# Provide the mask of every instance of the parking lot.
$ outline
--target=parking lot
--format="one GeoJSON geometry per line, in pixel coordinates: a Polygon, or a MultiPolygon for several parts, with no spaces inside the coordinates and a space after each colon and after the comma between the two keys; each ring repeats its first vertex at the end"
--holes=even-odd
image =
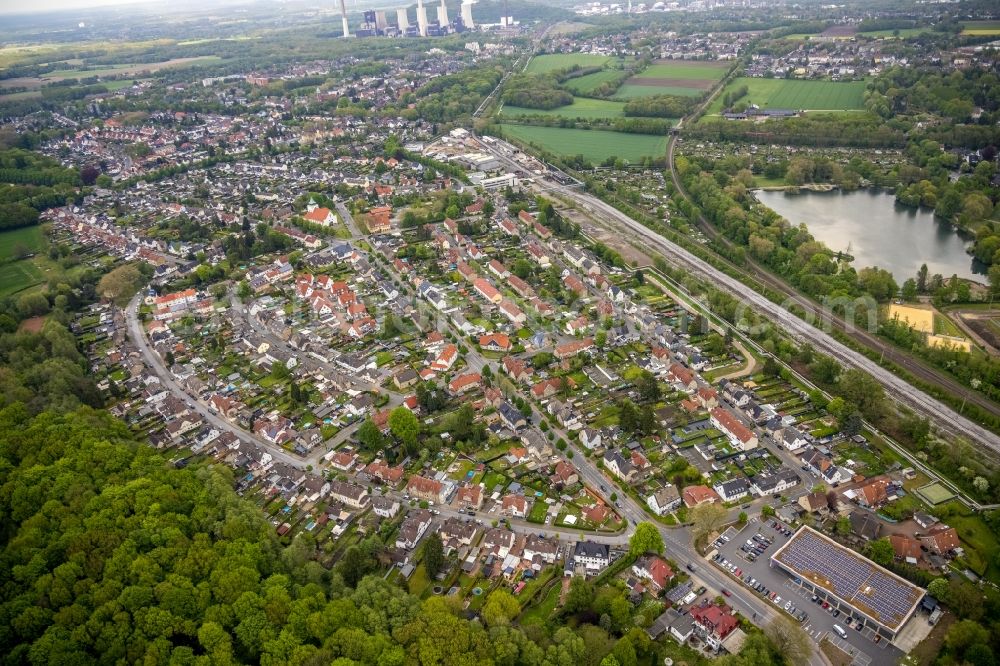
{"type": "Polygon", "coordinates": [[[713,544],[717,552],[711,556],[711,564],[725,571],[732,579],[733,590],[743,587],[744,593],[765,596],[778,607],[800,622],[804,630],[818,643],[825,637],[849,653],[853,650],[853,663],[859,666],[897,664],[903,653],[885,639],[874,642],[874,632],[871,627],[860,625],[852,617],[849,609],[819,598],[813,601],[813,593],[799,584],[782,570],[770,566],[770,556],[790,538],[794,530],[774,519],[749,521],[742,529],[730,528],[713,544]],[[847,633],[846,640],[839,637],[832,628],[836,623],[847,633]]]}

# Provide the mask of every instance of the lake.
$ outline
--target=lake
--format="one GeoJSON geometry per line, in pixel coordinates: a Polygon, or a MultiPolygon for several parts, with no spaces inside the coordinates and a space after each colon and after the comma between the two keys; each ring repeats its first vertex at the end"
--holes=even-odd
{"type": "Polygon", "coordinates": [[[813,236],[833,250],[849,252],[855,259],[853,265],[857,270],[873,265],[891,271],[898,284],[915,275],[921,264],[926,262],[930,274],[938,273],[946,277],[953,275],[985,283],[986,267],[965,251],[971,241],[965,239],[951,226],[935,218],[932,212],[925,209],[918,210],[898,205],[892,193],[875,190],[817,192],[805,191],[796,194],[762,190],[755,193],[760,202],[769,207],[795,225],[804,224],[813,236]]]}

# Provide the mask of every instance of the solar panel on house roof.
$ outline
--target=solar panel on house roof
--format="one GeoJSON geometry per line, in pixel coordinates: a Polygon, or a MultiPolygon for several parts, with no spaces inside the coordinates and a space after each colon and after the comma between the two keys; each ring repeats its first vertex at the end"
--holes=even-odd
{"type": "Polygon", "coordinates": [[[805,526],[771,557],[773,561],[816,586],[829,591],[865,615],[894,631],[903,624],[924,595],[924,590],[904,580],[851,550],[805,526]]]}

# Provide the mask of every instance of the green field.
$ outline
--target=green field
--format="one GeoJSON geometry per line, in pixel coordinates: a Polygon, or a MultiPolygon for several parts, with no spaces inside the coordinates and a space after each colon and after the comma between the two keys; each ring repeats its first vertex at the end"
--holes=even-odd
{"type": "Polygon", "coordinates": [[[903,39],[915,37],[932,31],[928,28],[905,28],[896,30],[882,30],[859,32],[858,35],[870,38],[898,38],[903,39]]]}
{"type": "Polygon", "coordinates": [[[964,24],[962,32],[963,35],[980,36],[989,36],[1000,35],[1000,21],[971,21],[964,24]]]}
{"type": "Polygon", "coordinates": [[[689,97],[698,97],[707,91],[691,87],[635,85],[626,83],[619,87],[615,94],[615,98],[627,100],[630,99],[666,95],[671,95],[689,97]]]}
{"type": "Polygon", "coordinates": [[[696,81],[719,81],[731,65],[723,63],[706,62],[702,64],[695,64],[685,61],[676,62],[661,62],[652,64],[636,76],[636,78],[665,78],[684,79],[696,81]]]}
{"type": "Polygon", "coordinates": [[[44,282],[41,270],[30,260],[24,260],[11,263],[0,264],[0,297],[5,297],[44,282]]]}
{"type": "Polygon", "coordinates": [[[517,125],[503,125],[504,132],[516,139],[536,146],[553,153],[568,156],[580,155],[593,162],[602,162],[610,157],[622,158],[631,162],[639,162],[644,156],[659,157],[665,155],[666,150],[667,136],[630,134],[606,131],[571,129],[517,125]]]}
{"type": "Polygon", "coordinates": [[[8,231],[0,232],[0,276],[0,297],[5,297],[41,283],[44,279],[42,271],[32,259],[26,259],[16,261],[12,259],[14,248],[20,245],[37,252],[44,247],[44,235],[40,226],[33,226],[8,231]]]}
{"type": "Polygon", "coordinates": [[[624,117],[624,103],[590,98],[574,98],[574,102],[568,105],[549,110],[533,109],[507,105],[503,106],[500,113],[501,117],[514,117],[528,115],[556,116],[573,119],[577,118],[596,119],[624,117]]]}
{"type": "Polygon", "coordinates": [[[41,227],[36,225],[7,231],[0,232],[0,261],[6,260],[12,257],[14,248],[19,245],[26,247],[32,251],[39,251],[44,245],[44,234],[41,227]]]}
{"type": "Polygon", "coordinates": [[[599,86],[614,79],[622,73],[613,69],[605,69],[600,71],[567,80],[564,84],[565,88],[577,94],[584,93],[589,93],[599,86]]]}
{"type": "MultiPolygon", "coordinates": [[[[763,108],[783,108],[799,110],[860,110],[864,108],[863,97],[866,81],[839,82],[827,81],[750,78],[742,77],[734,80],[727,86],[726,91],[733,90],[745,84],[748,88],[748,93],[741,101],[751,102],[763,108]]],[[[719,113],[722,109],[721,94],[710,108],[708,113],[719,113]]]]}
{"type": "Polygon", "coordinates": [[[533,74],[546,73],[571,67],[576,64],[582,67],[604,66],[609,60],[608,56],[578,53],[568,54],[550,54],[535,56],[530,62],[526,71],[533,74]]]}

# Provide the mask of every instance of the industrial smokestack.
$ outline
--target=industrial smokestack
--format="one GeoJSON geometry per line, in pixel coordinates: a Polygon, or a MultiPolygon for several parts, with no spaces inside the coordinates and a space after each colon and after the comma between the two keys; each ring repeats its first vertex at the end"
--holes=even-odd
{"type": "Polygon", "coordinates": [[[397,14],[397,20],[398,28],[401,33],[405,33],[410,26],[408,19],[407,9],[405,8],[399,8],[396,10],[397,14]]]}
{"type": "Polygon", "coordinates": [[[467,30],[473,30],[475,27],[472,14],[472,9],[473,3],[469,0],[464,0],[461,6],[461,15],[463,27],[467,30]]]}
{"type": "Polygon", "coordinates": [[[346,9],[345,0],[340,0],[340,6],[342,17],[343,38],[349,38],[350,36],[348,21],[346,13],[346,9]]]}
{"type": "Polygon", "coordinates": [[[450,24],[447,8],[445,4],[445,0],[441,0],[440,5],[437,11],[438,18],[438,22],[439,26],[443,29],[450,24]]]}
{"type": "Polygon", "coordinates": [[[418,0],[417,15],[417,22],[419,35],[422,37],[426,37],[428,24],[427,17],[426,8],[424,8],[422,0],[418,0]]]}

